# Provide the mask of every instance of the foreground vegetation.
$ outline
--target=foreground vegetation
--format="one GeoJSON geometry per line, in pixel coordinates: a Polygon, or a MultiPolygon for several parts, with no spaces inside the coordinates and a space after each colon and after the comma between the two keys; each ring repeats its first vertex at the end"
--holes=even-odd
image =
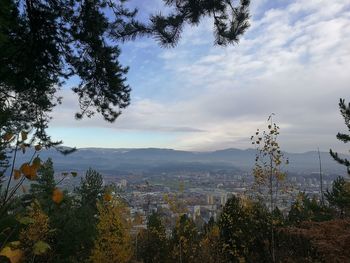
{"type": "MultiPolygon", "coordinates": [[[[127,205],[112,186],[103,186],[102,175],[90,169],[72,193],[61,191],[55,179],[51,159],[42,164],[28,192],[12,199],[0,219],[1,262],[274,262],[324,262],[324,256],[319,243],[313,243],[313,239],[320,241],[317,232],[323,229],[328,234],[328,239],[341,234],[350,237],[350,228],[348,218],[350,214],[350,183],[339,177],[333,184],[333,188],[325,193],[325,203],[302,193],[299,194],[288,212],[284,214],[276,207],[272,212],[260,202],[249,198],[231,197],[223,208],[219,217],[203,224],[199,224],[186,215],[186,211],[176,210],[177,219],[170,234],[167,230],[167,217],[160,211],[149,215],[146,229],[131,231],[133,225],[141,223],[131,217],[127,205]],[[340,224],[345,225],[341,233],[335,233],[330,229],[340,224]],[[274,256],[272,252],[272,244],[274,248],[274,256]],[[274,237],[270,236],[273,229],[274,237]]],[[[327,249],[333,251],[330,242],[327,249]]],[[[182,200],[171,200],[176,203],[182,200]]]]}

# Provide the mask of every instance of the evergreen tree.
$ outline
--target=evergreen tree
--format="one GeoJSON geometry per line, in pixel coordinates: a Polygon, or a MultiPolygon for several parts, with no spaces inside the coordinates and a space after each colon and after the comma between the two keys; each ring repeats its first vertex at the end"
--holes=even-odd
{"type": "Polygon", "coordinates": [[[298,226],[301,222],[306,221],[314,221],[318,222],[325,221],[332,219],[332,215],[331,210],[327,207],[321,204],[316,198],[312,198],[308,197],[305,193],[299,193],[296,199],[292,205],[290,210],[288,214],[288,218],[287,219],[290,224],[298,226]]]}
{"type": "Polygon", "coordinates": [[[172,259],[176,262],[188,263],[192,262],[196,262],[198,251],[199,253],[199,243],[200,239],[199,238],[198,231],[195,224],[192,219],[185,214],[182,214],[177,220],[175,228],[173,230],[173,234],[171,242],[172,244],[172,259]]]}
{"type": "Polygon", "coordinates": [[[103,179],[101,174],[100,174],[96,171],[90,168],[86,173],[84,178],[81,179],[80,185],[76,188],[75,188],[74,192],[79,196],[81,205],[87,206],[91,206],[96,212],[96,204],[97,200],[101,198],[103,191],[104,193],[103,179]]]}
{"type": "MultiPolygon", "coordinates": [[[[343,117],[348,130],[350,133],[350,102],[347,106],[344,99],[340,99],[339,106],[341,114],[343,117]]],[[[335,160],[339,163],[345,166],[347,169],[348,174],[350,175],[350,161],[346,158],[341,158],[338,154],[337,152],[332,152],[334,151],[330,150],[330,153],[334,160],[335,160]]],[[[340,133],[338,133],[336,137],[337,137],[337,139],[345,143],[350,142],[350,134],[340,133]]]]}
{"type": "Polygon", "coordinates": [[[77,219],[77,211],[78,207],[73,197],[69,196],[66,191],[60,200],[53,201],[53,195],[56,190],[57,192],[57,183],[54,178],[54,174],[53,163],[51,159],[49,159],[39,168],[37,179],[31,184],[30,193],[23,198],[29,201],[37,200],[40,204],[44,212],[48,215],[49,219],[50,228],[54,230],[52,234],[52,251],[54,251],[54,256],[50,258],[52,262],[80,262],[75,258],[79,253],[80,243],[84,241],[81,235],[81,227],[85,225],[84,221],[78,222],[77,219]]]}
{"type": "Polygon", "coordinates": [[[38,172],[38,178],[31,184],[30,189],[30,193],[29,198],[33,200],[34,199],[38,200],[42,208],[48,214],[54,204],[52,201],[52,196],[53,192],[56,187],[56,182],[54,178],[54,174],[53,163],[50,157],[40,168],[38,172]]]}
{"type": "Polygon", "coordinates": [[[346,182],[344,178],[339,176],[333,183],[331,191],[327,190],[325,194],[325,196],[330,206],[334,207],[339,211],[340,217],[345,217],[343,216],[349,215],[348,214],[350,210],[350,183],[346,182]]]}
{"type": "Polygon", "coordinates": [[[90,169],[86,173],[85,177],[81,179],[80,185],[75,190],[72,195],[65,193],[62,201],[55,203],[53,199],[53,192],[56,188],[56,183],[53,178],[54,172],[52,166],[52,162],[49,160],[44,164],[36,183],[31,191],[32,198],[38,198],[39,202],[43,205],[43,210],[47,212],[50,219],[50,227],[55,230],[53,237],[53,249],[55,252],[55,257],[52,258],[53,262],[83,262],[87,260],[90,254],[95,239],[97,234],[97,226],[98,220],[97,216],[98,212],[96,204],[102,197],[104,190],[102,176],[98,173],[90,169]]]}
{"type": "Polygon", "coordinates": [[[152,213],[149,217],[147,225],[147,229],[139,234],[137,248],[138,253],[143,261],[143,262],[147,263],[166,262],[170,255],[169,254],[168,241],[166,235],[165,227],[161,219],[160,215],[156,213],[152,213]]]}
{"type": "MultiPolygon", "coordinates": [[[[82,178],[79,186],[74,190],[75,196],[74,204],[74,209],[71,211],[72,215],[70,218],[66,218],[67,222],[62,229],[63,230],[62,235],[66,234],[65,242],[59,241],[62,247],[62,252],[69,252],[69,256],[65,258],[73,257],[78,262],[83,262],[87,260],[97,235],[97,226],[98,220],[97,216],[98,212],[97,204],[102,198],[105,190],[103,183],[102,175],[90,168],[86,173],[84,178],[82,178]],[[74,243],[74,246],[71,244],[74,243]]],[[[61,224],[65,224],[61,220],[61,224]]]]}
{"type": "Polygon", "coordinates": [[[270,240],[270,224],[271,218],[266,208],[262,207],[259,203],[248,200],[244,201],[234,196],[233,196],[226,203],[220,216],[218,223],[220,230],[220,237],[222,244],[222,251],[225,258],[225,262],[271,262],[268,245],[270,240]]]}
{"type": "Polygon", "coordinates": [[[198,262],[205,263],[209,263],[224,262],[224,258],[222,254],[222,248],[220,240],[220,231],[219,227],[214,220],[212,216],[209,221],[209,222],[204,225],[200,243],[199,247],[200,247],[198,254],[198,262]]]}
{"type": "Polygon", "coordinates": [[[97,227],[98,234],[96,240],[95,240],[93,249],[91,253],[90,260],[93,263],[116,263],[114,262],[125,263],[130,262],[132,255],[132,246],[130,234],[130,227],[127,220],[127,210],[121,200],[113,199],[110,201],[98,203],[98,215],[99,221],[97,227]]]}

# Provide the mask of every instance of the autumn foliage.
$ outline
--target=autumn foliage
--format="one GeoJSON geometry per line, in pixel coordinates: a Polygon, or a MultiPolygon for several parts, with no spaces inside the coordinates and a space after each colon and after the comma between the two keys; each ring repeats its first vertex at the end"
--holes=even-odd
{"type": "Polygon", "coordinates": [[[121,200],[115,199],[111,199],[111,200],[99,203],[97,204],[99,221],[97,227],[98,234],[90,257],[91,262],[96,263],[104,262],[107,263],[112,263],[116,262],[125,263],[129,262],[133,255],[130,231],[130,225],[127,216],[127,207],[123,204],[121,200]]]}

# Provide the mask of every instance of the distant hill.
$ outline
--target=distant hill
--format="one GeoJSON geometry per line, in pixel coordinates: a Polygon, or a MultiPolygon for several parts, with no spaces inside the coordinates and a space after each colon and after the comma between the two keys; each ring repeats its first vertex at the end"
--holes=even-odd
{"type": "MultiPolygon", "coordinates": [[[[49,156],[53,159],[56,171],[72,170],[83,171],[91,167],[105,174],[110,175],[137,172],[147,173],[190,170],[191,171],[230,170],[249,172],[253,168],[256,150],[252,149],[240,150],[234,148],[208,152],[196,152],[154,148],[130,149],[88,148],[82,148],[69,155],[65,156],[54,150],[46,150],[40,152],[40,158],[46,160],[49,156]]],[[[318,155],[316,151],[301,153],[286,153],[290,164],[286,166],[286,170],[296,173],[310,173],[319,171],[319,166],[318,155]]],[[[324,173],[330,173],[345,174],[345,168],[334,161],[327,152],[321,152],[322,167],[324,173]]],[[[19,163],[27,161],[31,151],[24,155],[20,154],[18,161],[19,163]]]]}

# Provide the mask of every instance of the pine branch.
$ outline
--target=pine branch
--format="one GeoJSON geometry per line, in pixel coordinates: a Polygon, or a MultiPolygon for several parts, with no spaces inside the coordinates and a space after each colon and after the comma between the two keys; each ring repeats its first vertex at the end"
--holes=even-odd
{"type": "MultiPolygon", "coordinates": [[[[345,121],[345,124],[348,128],[350,132],[350,102],[347,106],[345,103],[345,99],[340,99],[339,106],[341,115],[342,115],[345,121]]],[[[330,149],[330,154],[333,158],[336,161],[340,164],[346,166],[348,175],[350,175],[350,162],[348,159],[339,157],[338,153],[331,150],[330,149]]],[[[339,140],[345,143],[349,142],[350,140],[350,134],[338,133],[336,137],[339,140]]]]}
{"type": "Polygon", "coordinates": [[[339,157],[338,153],[336,152],[332,152],[334,151],[330,150],[330,154],[333,158],[336,161],[340,164],[345,166],[347,167],[347,171],[350,176],[350,161],[348,159],[339,157]]]}

